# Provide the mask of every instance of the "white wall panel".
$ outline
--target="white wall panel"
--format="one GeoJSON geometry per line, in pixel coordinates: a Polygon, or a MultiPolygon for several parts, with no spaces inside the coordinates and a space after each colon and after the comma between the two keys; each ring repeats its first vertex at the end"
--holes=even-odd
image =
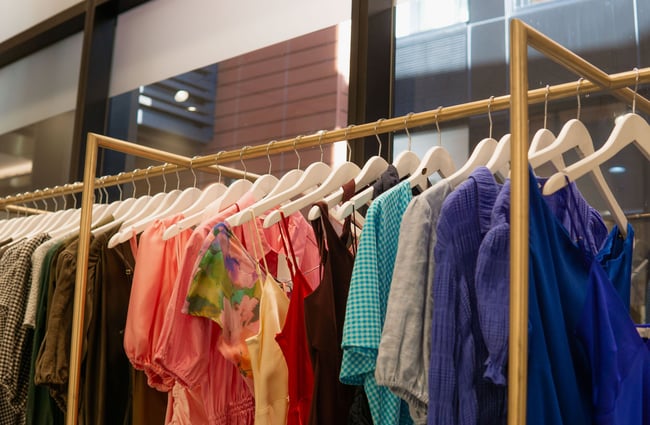
{"type": "Polygon", "coordinates": [[[25,30],[82,1],[83,0],[2,0],[0,3],[0,42],[4,41],[25,30]]]}
{"type": "Polygon", "coordinates": [[[134,9],[120,16],[118,23],[110,94],[114,95],[194,69],[349,20],[352,0],[245,0],[156,0],[134,9]]]}
{"type": "Polygon", "coordinates": [[[0,135],[7,132],[70,110],[75,109],[82,43],[82,34],[78,33],[36,53],[13,63],[0,69],[0,135]]]}

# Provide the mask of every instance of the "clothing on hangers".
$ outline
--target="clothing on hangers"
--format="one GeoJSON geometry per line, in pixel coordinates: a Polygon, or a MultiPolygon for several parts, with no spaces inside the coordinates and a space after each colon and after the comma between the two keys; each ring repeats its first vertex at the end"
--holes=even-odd
{"type": "Polygon", "coordinates": [[[29,289],[30,267],[31,255],[38,246],[50,237],[45,233],[41,233],[9,247],[0,260],[0,305],[2,312],[2,337],[0,341],[0,381],[1,385],[0,396],[0,423],[19,423],[25,421],[28,385],[30,350],[27,329],[22,326],[22,320],[24,316],[25,300],[29,289]]]}
{"type": "Polygon", "coordinates": [[[429,403],[428,377],[431,347],[431,330],[433,306],[433,296],[432,292],[435,263],[433,252],[436,245],[436,228],[442,203],[452,190],[451,186],[444,179],[442,183],[426,190],[410,202],[404,214],[400,228],[400,234],[388,301],[385,325],[383,329],[377,359],[375,375],[378,384],[389,388],[394,393],[408,403],[411,416],[416,424],[425,424],[427,420],[427,407],[429,403]]]}
{"type": "MultiPolygon", "coordinates": [[[[591,423],[590,382],[586,359],[579,352],[576,340],[571,333],[575,330],[580,306],[584,304],[589,261],[605,239],[606,229],[598,213],[586,204],[574,185],[553,197],[542,198],[538,182],[531,172],[530,195],[530,243],[530,326],[528,414],[528,424],[559,423],[584,424],[591,423]]],[[[493,217],[493,227],[483,241],[477,267],[477,295],[481,328],[489,353],[485,377],[497,383],[505,383],[505,365],[507,354],[507,336],[509,268],[507,261],[496,262],[495,258],[503,258],[508,246],[509,183],[506,183],[497,200],[493,217]]]]}
{"type": "Polygon", "coordinates": [[[429,372],[429,387],[428,424],[481,424],[498,423],[494,418],[499,418],[505,398],[505,391],[482,379],[483,364],[480,360],[488,354],[480,334],[475,279],[476,263],[481,242],[490,228],[490,220],[494,204],[501,187],[496,181],[491,171],[485,167],[479,167],[445,199],[441,209],[437,227],[437,242],[434,249],[435,269],[433,285],[433,320],[431,328],[431,350],[429,372]]]}
{"type": "Polygon", "coordinates": [[[291,297],[284,326],[275,338],[283,353],[289,370],[288,380],[289,398],[289,407],[287,421],[287,425],[299,425],[308,423],[310,415],[314,382],[314,375],[308,346],[305,322],[304,299],[317,288],[311,286],[298,266],[298,260],[289,231],[288,218],[281,214],[281,223],[282,230],[281,237],[290,260],[288,264],[292,284],[291,297]]]}
{"type": "Polygon", "coordinates": [[[44,386],[36,386],[34,380],[36,363],[39,350],[45,334],[48,311],[48,300],[51,296],[50,289],[53,289],[52,277],[56,259],[66,246],[66,241],[54,239],[54,243],[48,251],[43,259],[38,281],[32,281],[32,287],[37,286],[39,296],[35,313],[33,340],[30,362],[30,368],[26,418],[27,424],[34,425],[43,425],[47,424],[60,425],[64,424],[63,412],[58,408],[49,393],[49,389],[44,386]]]}
{"type": "Polygon", "coordinates": [[[156,365],[164,370],[198,399],[210,418],[221,421],[237,424],[249,424],[254,417],[254,403],[253,396],[241,375],[233,363],[225,359],[218,349],[218,343],[222,330],[215,322],[201,319],[182,313],[183,305],[191,282],[193,269],[205,237],[211,232],[214,226],[229,216],[252,203],[254,198],[246,194],[240,201],[196,227],[188,239],[180,268],[166,310],[159,338],[153,354],[153,360],[156,365]]]}
{"type": "Polygon", "coordinates": [[[410,182],[404,181],[379,197],[369,206],[353,270],[347,303],[342,343],[343,355],[340,376],[342,382],[349,385],[364,385],[374,424],[408,424],[412,422],[408,412],[408,406],[386,388],[378,386],[374,377],[375,366],[385,315],[399,234],[399,229],[402,217],[412,197],[410,182]]]}
{"type": "MultiPolygon", "coordinates": [[[[351,217],[346,218],[342,226],[342,231],[339,235],[332,224],[326,203],[315,204],[320,210],[320,218],[311,222],[319,248],[321,260],[319,274],[321,278],[320,285],[304,298],[305,329],[309,347],[311,362],[314,372],[314,379],[311,410],[309,418],[309,425],[333,425],[347,422],[354,398],[356,387],[342,384],[339,379],[342,356],[341,345],[346,307],[356,248],[356,238],[351,233],[351,217]]],[[[352,180],[343,186],[342,202],[346,201],[354,194],[355,182],[352,180]]]]}

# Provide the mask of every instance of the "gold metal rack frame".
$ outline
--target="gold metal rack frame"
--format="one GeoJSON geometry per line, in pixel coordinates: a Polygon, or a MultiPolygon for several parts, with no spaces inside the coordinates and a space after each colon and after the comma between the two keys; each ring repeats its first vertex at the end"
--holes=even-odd
{"type": "MultiPolygon", "coordinates": [[[[93,193],[96,186],[131,181],[130,177],[120,176],[103,180],[95,178],[98,148],[109,149],[153,160],[174,164],[180,168],[202,168],[235,161],[349,140],[454,120],[487,113],[489,106],[492,111],[511,109],[511,174],[512,184],[511,207],[511,291],[508,396],[508,424],[519,425],[526,423],[527,336],[528,294],[528,177],[527,171],[528,105],[575,96],[577,88],[581,94],[602,91],[607,91],[631,104],[634,98],[638,109],[650,115],[650,102],[627,87],[632,85],[650,82],[650,68],[608,75],[520,21],[514,19],[511,23],[510,46],[511,94],[399,117],[294,138],[249,148],[224,152],[191,159],[112,138],[90,133],[87,138],[80,222],[80,234],[75,286],[66,423],[76,425],[78,421],[78,399],[81,364],[87,271],[92,213],[93,193]],[[528,44],[585,79],[581,82],[572,82],[528,91],[527,50],[528,44]]],[[[0,207],[23,202],[19,197],[0,198],[0,207]]],[[[145,170],[141,170],[140,178],[145,178],[145,170]]],[[[162,167],[157,167],[157,172],[162,173],[162,167]]]]}
{"type": "MultiPolygon", "coordinates": [[[[194,159],[179,155],[170,154],[170,158],[176,158],[176,163],[169,163],[162,165],[149,167],[119,174],[96,178],[94,184],[95,188],[108,187],[165,175],[182,170],[195,169],[232,178],[246,178],[253,181],[260,175],[233,168],[219,165],[207,164],[194,164],[194,159]]],[[[49,212],[25,207],[17,208],[16,204],[21,204],[83,192],[83,181],[73,183],[0,198],[0,209],[7,209],[15,212],[34,213],[49,212]]],[[[126,150],[132,144],[124,141],[126,150]]],[[[149,159],[156,160],[153,154],[149,159]]],[[[145,151],[153,149],[144,147],[145,151]]]]}
{"type": "MultiPolygon", "coordinates": [[[[532,47],[563,67],[597,84],[604,89],[613,89],[618,83],[616,76],[611,76],[521,21],[514,18],[510,23],[510,38],[511,156],[510,269],[510,306],[508,380],[508,425],[526,424],[526,406],[527,384],[529,282],[528,277],[529,243],[529,185],[527,153],[528,149],[528,106],[530,102],[530,94],[528,90],[528,47],[532,47]]],[[[637,104],[640,98],[629,90],[623,91],[613,91],[615,95],[632,103],[636,100],[637,104]]],[[[639,71],[637,82],[642,81],[639,71]]]]}

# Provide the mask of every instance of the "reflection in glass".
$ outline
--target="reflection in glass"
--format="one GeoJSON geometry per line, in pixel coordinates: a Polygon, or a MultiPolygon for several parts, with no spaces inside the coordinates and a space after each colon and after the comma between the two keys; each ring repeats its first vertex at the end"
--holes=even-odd
{"type": "Polygon", "coordinates": [[[0,136],[0,196],[46,188],[51,188],[56,185],[63,185],[68,182],[70,158],[73,134],[74,112],[70,111],[9,132],[0,136]]]}
{"type": "MultiPolygon", "coordinates": [[[[170,78],[144,86],[111,99],[109,135],[190,157],[261,144],[345,126],[347,122],[350,34],[350,23],[346,22],[170,78]]],[[[120,171],[149,166],[149,161],[111,154],[111,159],[105,161],[104,174],[114,174],[120,171]]],[[[279,175],[297,166],[297,156],[292,152],[272,156],[272,173],[279,175]]],[[[268,161],[266,157],[245,161],[248,172],[265,173],[268,169],[268,161]]],[[[320,149],[300,151],[302,167],[320,158],[320,149]]],[[[324,147],[324,161],[330,163],[337,162],[336,156],[346,152],[335,147],[324,147]]],[[[198,173],[201,185],[212,180],[214,176],[198,173]]],[[[181,173],[184,179],[191,184],[191,173],[181,173]]],[[[238,162],[228,165],[241,169],[243,165],[238,162]]],[[[159,189],[156,182],[152,180],[153,190],[159,189]]]]}

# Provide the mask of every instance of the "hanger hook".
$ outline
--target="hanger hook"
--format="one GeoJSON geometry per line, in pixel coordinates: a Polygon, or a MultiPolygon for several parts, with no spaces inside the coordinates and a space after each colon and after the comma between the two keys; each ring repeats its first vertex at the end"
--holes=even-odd
{"type": "Polygon", "coordinates": [[[351,146],[348,136],[350,130],[355,126],[354,124],[350,124],[346,129],[345,134],[345,138],[347,146],[347,161],[350,162],[351,158],[352,149],[351,146]]]}
{"type": "Polygon", "coordinates": [[[272,170],[272,162],[270,156],[270,149],[272,146],[274,144],[278,141],[276,140],[272,140],[267,144],[266,153],[267,159],[269,164],[268,173],[266,174],[271,174],[272,170]]]}
{"type": "MultiPolygon", "coordinates": [[[[45,198],[42,198],[41,201],[42,201],[44,206],[44,210],[48,211],[48,205],[45,198]]],[[[50,190],[48,186],[41,191],[41,190],[37,191],[44,194],[46,194],[48,190],[50,190]]],[[[38,209],[36,202],[34,204],[36,209],[38,209]]]]}
{"type": "Polygon", "coordinates": [[[193,176],[193,187],[196,188],[197,186],[197,178],[193,165],[193,160],[199,156],[193,156],[190,160],[190,170],[193,176]]]}
{"type": "Polygon", "coordinates": [[[132,196],[130,197],[135,198],[136,196],[136,191],[135,178],[134,180],[135,174],[139,171],[140,171],[139,169],[135,169],[131,174],[132,193],[132,196]]]}
{"type": "Polygon", "coordinates": [[[406,116],[404,122],[404,127],[406,134],[408,138],[408,151],[411,151],[412,143],[411,135],[408,129],[408,121],[414,114],[413,112],[409,112],[406,116]]]}
{"type": "Polygon", "coordinates": [[[580,77],[578,81],[577,88],[576,87],[577,106],[578,106],[577,111],[577,120],[580,120],[581,110],[581,105],[580,90],[582,82],[585,78],[580,77]]]}
{"type": "Polygon", "coordinates": [[[380,137],[379,136],[378,131],[378,127],[381,123],[381,122],[385,120],[384,118],[379,118],[375,124],[374,129],[376,138],[378,142],[379,146],[378,156],[381,156],[382,150],[382,142],[380,137]]]}
{"type": "MultiPolygon", "coordinates": [[[[67,208],[67,196],[64,194],[62,194],[63,204],[63,210],[66,210],[67,208]]],[[[63,185],[63,191],[70,185],[66,183],[66,184],[63,185]]]]}
{"type": "Polygon", "coordinates": [[[439,122],[439,118],[438,120],[439,114],[443,107],[441,106],[439,106],[436,111],[435,118],[435,122],[438,134],[438,145],[441,146],[442,146],[441,130],[440,131],[439,122]]]}
{"type": "Polygon", "coordinates": [[[321,130],[317,133],[320,135],[319,138],[320,159],[320,163],[321,161],[322,163],[324,154],[322,146],[322,140],[323,136],[328,132],[325,130],[321,130]]]}
{"type": "Polygon", "coordinates": [[[99,184],[101,181],[101,177],[100,177],[98,178],[97,178],[94,190],[97,191],[98,197],[96,203],[98,204],[102,204],[103,202],[103,197],[104,197],[103,193],[99,184]]]}
{"type": "Polygon", "coordinates": [[[222,172],[221,165],[219,165],[219,160],[222,154],[225,153],[225,150],[220,150],[216,155],[215,163],[217,166],[219,173],[219,175],[218,180],[220,184],[222,181],[222,172]]]}
{"type": "Polygon", "coordinates": [[[300,169],[301,160],[301,156],[300,156],[296,147],[297,142],[304,136],[300,135],[299,134],[293,141],[293,148],[296,155],[298,159],[298,162],[297,169],[300,169]]]}
{"type": "Polygon", "coordinates": [[[639,79],[639,69],[635,66],[633,70],[634,70],[636,74],[635,79],[635,83],[633,100],[632,105],[632,113],[636,113],[636,103],[638,87],[639,79]]]}
{"type": "Polygon", "coordinates": [[[58,211],[58,202],[56,201],[56,197],[54,196],[56,192],[56,190],[60,187],[57,185],[53,187],[51,191],[52,198],[54,205],[54,211],[58,211]]]}
{"type": "Polygon", "coordinates": [[[241,148],[240,153],[240,161],[244,170],[244,179],[247,179],[247,169],[244,161],[243,160],[243,155],[247,149],[251,148],[251,146],[245,146],[241,148]]]}
{"type": "Polygon", "coordinates": [[[145,177],[148,188],[147,193],[148,196],[151,196],[151,186],[149,178],[149,173],[153,166],[148,166],[145,172],[145,177]]]}
{"type": "Polygon", "coordinates": [[[548,106],[548,99],[550,92],[550,85],[547,84],[546,87],[545,97],[544,108],[544,114],[543,129],[547,129],[548,106]]]}
{"type": "Polygon", "coordinates": [[[491,113],[491,109],[494,98],[494,96],[490,96],[488,104],[488,109],[489,129],[489,138],[492,138],[493,130],[493,122],[491,113]]]}
{"type": "MultiPolygon", "coordinates": [[[[107,188],[105,184],[104,186],[103,184],[102,189],[104,192],[107,205],[108,204],[110,200],[110,193],[109,193],[107,188]]],[[[108,176],[105,176],[103,179],[103,181],[106,181],[108,178],[108,176]]]]}
{"type": "Polygon", "coordinates": [[[106,193],[104,191],[102,184],[104,180],[104,178],[102,175],[99,179],[99,182],[98,189],[100,193],[101,197],[100,203],[102,203],[102,205],[105,201],[105,197],[106,193]]]}
{"type": "Polygon", "coordinates": [[[163,192],[166,192],[167,188],[166,170],[169,164],[168,163],[164,163],[162,166],[162,170],[163,188],[163,192]]]}
{"type": "MultiPolygon", "coordinates": [[[[38,209],[38,206],[35,200],[32,200],[32,204],[33,208],[38,209]]],[[[40,192],[42,191],[38,189],[33,192],[35,193],[33,194],[38,195],[39,191],[40,192]]]]}
{"type": "Polygon", "coordinates": [[[122,201],[123,199],[123,191],[122,186],[119,182],[121,177],[124,173],[125,172],[119,172],[116,178],[116,183],[119,183],[116,185],[119,192],[119,201],[122,201]]]}

